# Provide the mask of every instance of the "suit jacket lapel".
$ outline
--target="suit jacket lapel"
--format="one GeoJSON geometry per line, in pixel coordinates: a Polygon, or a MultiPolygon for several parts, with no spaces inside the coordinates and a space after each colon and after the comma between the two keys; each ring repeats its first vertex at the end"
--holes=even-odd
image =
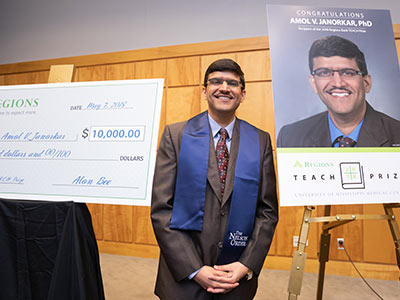
{"type": "Polygon", "coordinates": [[[218,170],[217,161],[212,133],[211,128],[210,130],[209,155],[209,159],[207,177],[208,181],[210,185],[217,197],[220,203],[222,201],[221,196],[221,188],[218,170]]]}
{"type": "Polygon", "coordinates": [[[374,109],[367,103],[367,107],[366,112],[364,118],[364,122],[360,130],[357,146],[362,147],[382,147],[389,140],[387,136],[380,117],[379,115],[375,113],[374,109]]]}
{"type": "Polygon", "coordinates": [[[311,147],[331,147],[331,142],[328,117],[328,112],[325,112],[323,119],[322,117],[322,122],[319,123],[315,128],[315,134],[314,134],[310,136],[311,142],[311,147]]]}
{"type": "Polygon", "coordinates": [[[231,143],[229,159],[227,175],[225,186],[225,189],[221,205],[222,206],[226,203],[230,196],[233,190],[234,180],[236,161],[238,153],[240,135],[240,131],[239,124],[238,120],[236,119],[231,143]]]}

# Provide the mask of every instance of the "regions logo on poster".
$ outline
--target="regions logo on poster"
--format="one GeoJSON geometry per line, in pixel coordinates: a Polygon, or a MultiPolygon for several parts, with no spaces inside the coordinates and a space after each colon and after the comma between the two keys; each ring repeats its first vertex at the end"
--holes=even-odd
{"type": "Polygon", "coordinates": [[[365,183],[363,171],[363,168],[359,162],[344,162],[340,163],[340,169],[342,188],[345,189],[365,189],[365,183]]]}

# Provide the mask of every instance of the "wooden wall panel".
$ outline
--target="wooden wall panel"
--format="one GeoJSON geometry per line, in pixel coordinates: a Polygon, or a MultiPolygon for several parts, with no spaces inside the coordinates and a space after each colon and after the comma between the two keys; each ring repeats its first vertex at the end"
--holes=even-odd
{"type": "Polygon", "coordinates": [[[42,71],[40,72],[33,72],[30,74],[32,81],[32,83],[39,84],[44,83],[48,83],[49,71],[42,71]]]}
{"type": "Polygon", "coordinates": [[[108,80],[120,80],[135,79],[135,64],[133,63],[127,63],[123,64],[115,64],[106,66],[105,71],[105,79],[108,80]]]}
{"type": "MultiPolygon", "coordinates": [[[[135,74],[135,79],[141,79],[160,78],[164,78],[164,86],[166,85],[167,69],[166,70],[167,63],[165,59],[161,60],[135,62],[136,67],[135,74]]],[[[162,133],[166,124],[166,90],[164,89],[160,120],[160,125],[158,139],[158,145],[161,138],[162,133]]]]}
{"type": "Polygon", "coordinates": [[[255,126],[270,133],[272,138],[274,138],[274,114],[273,105],[272,90],[272,86],[271,82],[259,82],[255,83],[246,83],[246,91],[247,91],[245,100],[241,104],[237,111],[237,116],[249,122],[255,126]]]}
{"type": "Polygon", "coordinates": [[[148,61],[138,62],[136,64],[136,74],[135,79],[139,79],[160,78],[166,78],[166,60],[156,60],[152,61],[148,61]]]}
{"type": "Polygon", "coordinates": [[[167,80],[167,86],[175,86],[198,85],[200,82],[200,71],[199,73],[200,65],[200,58],[197,56],[193,57],[181,58],[171,59],[167,60],[167,71],[168,75],[167,80]]]}
{"type": "Polygon", "coordinates": [[[139,244],[158,245],[152,228],[150,216],[150,207],[134,207],[133,231],[133,239],[135,243],[139,244]]]}
{"type": "Polygon", "coordinates": [[[49,71],[41,71],[39,72],[33,72],[14,74],[5,75],[4,78],[4,84],[7,85],[12,85],[29,84],[33,84],[48,83],[49,71]]]}
{"type": "Polygon", "coordinates": [[[269,51],[265,50],[260,50],[262,51],[242,52],[237,54],[237,62],[241,67],[245,75],[246,82],[253,81],[271,80],[271,75],[270,56],[269,51]]]}
{"type": "Polygon", "coordinates": [[[103,205],[103,230],[103,239],[108,241],[127,242],[133,242],[133,238],[132,234],[133,230],[133,206],[115,205],[103,205]]]}
{"type": "Polygon", "coordinates": [[[200,111],[202,112],[206,110],[208,110],[208,103],[206,98],[205,97],[204,90],[205,92],[203,85],[200,89],[199,98],[200,107],[200,111]]]}
{"type": "MultiPolygon", "coordinates": [[[[364,262],[376,262],[390,264],[395,264],[396,260],[394,248],[394,243],[393,238],[390,232],[388,222],[383,220],[370,220],[366,221],[363,221],[364,231],[363,241],[364,257],[364,262]],[[384,249],[388,249],[388,251],[381,251],[384,249]]],[[[379,215],[384,214],[384,210],[382,204],[377,204],[373,205],[364,205],[364,214],[371,215],[379,215]]],[[[400,209],[395,209],[396,220],[400,220],[400,209]]],[[[346,243],[346,236],[345,241],[346,243]]]]}
{"type": "Polygon", "coordinates": [[[95,66],[91,67],[84,67],[78,68],[77,72],[78,76],[77,77],[78,81],[101,81],[106,79],[106,66],[95,66]]]}
{"type": "Polygon", "coordinates": [[[155,60],[160,59],[207,55],[213,53],[215,54],[229,52],[253,51],[268,48],[269,43],[267,36],[237,39],[203,43],[188,44],[164,47],[160,47],[116,52],[63,58],[52,59],[0,65],[0,74],[7,74],[28,72],[46,70],[50,69],[50,66],[56,64],[74,64],[76,68],[87,66],[132,62],[135,61],[155,60]]]}
{"type": "MultiPolygon", "coordinates": [[[[344,225],[331,230],[331,237],[330,258],[336,260],[349,260],[343,250],[337,250],[337,238],[345,238],[345,246],[348,252],[351,256],[354,261],[363,261],[363,245],[362,241],[363,233],[363,223],[359,221],[355,221],[344,225]]],[[[336,205],[332,207],[331,215],[341,214],[363,214],[363,205],[336,205]]]]}
{"type": "Polygon", "coordinates": [[[166,113],[166,123],[169,124],[186,120],[192,117],[200,112],[200,104],[198,99],[200,98],[200,87],[186,87],[172,88],[168,88],[167,92],[166,113]]]}
{"type": "Polygon", "coordinates": [[[78,82],[79,80],[78,81],[79,75],[78,70],[76,67],[74,70],[73,77],[72,81],[74,82],[78,82]]]}
{"type": "Polygon", "coordinates": [[[96,238],[96,239],[101,240],[103,239],[103,223],[104,218],[103,209],[104,205],[100,204],[96,204],[88,203],[87,206],[91,214],[93,227],[96,238]]]}

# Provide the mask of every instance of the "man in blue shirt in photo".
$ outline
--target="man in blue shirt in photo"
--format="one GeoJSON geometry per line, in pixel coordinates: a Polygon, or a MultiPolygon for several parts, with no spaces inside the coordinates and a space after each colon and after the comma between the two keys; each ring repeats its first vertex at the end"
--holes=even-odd
{"type": "Polygon", "coordinates": [[[327,108],[326,111],[283,127],[278,134],[277,147],[385,147],[400,146],[400,122],[380,112],[374,110],[366,100],[366,94],[370,91],[372,84],[372,79],[368,71],[363,52],[351,41],[338,36],[328,36],[315,41],[309,51],[309,64],[310,72],[309,79],[312,89],[320,98],[327,108]]]}

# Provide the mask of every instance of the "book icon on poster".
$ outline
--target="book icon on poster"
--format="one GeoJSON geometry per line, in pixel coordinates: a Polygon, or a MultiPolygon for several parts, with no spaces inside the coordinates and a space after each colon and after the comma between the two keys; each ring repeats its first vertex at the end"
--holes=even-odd
{"type": "Polygon", "coordinates": [[[365,187],[365,182],[363,172],[363,168],[360,163],[356,162],[342,162],[344,163],[340,163],[340,169],[342,188],[345,189],[364,189],[365,187]]]}

